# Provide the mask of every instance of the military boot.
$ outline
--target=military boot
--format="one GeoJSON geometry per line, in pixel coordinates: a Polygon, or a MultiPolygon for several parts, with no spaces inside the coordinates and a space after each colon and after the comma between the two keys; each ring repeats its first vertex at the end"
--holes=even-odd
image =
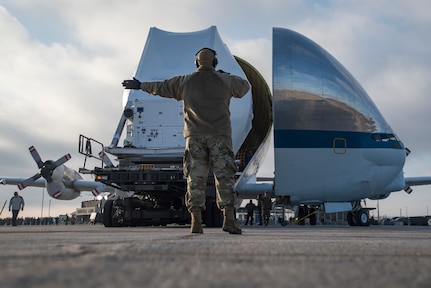
{"type": "Polygon", "coordinates": [[[242,231],[236,223],[235,218],[234,207],[232,206],[228,206],[223,209],[224,214],[224,220],[222,230],[226,232],[229,232],[229,234],[242,234],[242,231]]]}
{"type": "Polygon", "coordinates": [[[203,232],[201,214],[201,208],[197,207],[192,207],[191,210],[190,215],[191,213],[191,233],[197,233],[202,234],[203,232]]]}

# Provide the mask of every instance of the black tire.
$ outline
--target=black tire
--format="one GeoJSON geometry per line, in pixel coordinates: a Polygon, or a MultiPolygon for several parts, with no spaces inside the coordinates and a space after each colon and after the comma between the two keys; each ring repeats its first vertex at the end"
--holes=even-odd
{"type": "Polygon", "coordinates": [[[350,226],[357,226],[356,220],[354,216],[353,212],[349,211],[347,215],[347,221],[350,226]]]}
{"type": "Polygon", "coordinates": [[[355,214],[355,219],[358,224],[358,225],[363,226],[369,226],[369,214],[367,210],[361,210],[355,214]]]}
{"type": "Polygon", "coordinates": [[[297,225],[305,225],[305,221],[304,217],[305,218],[307,214],[307,207],[303,206],[300,206],[298,209],[298,218],[297,225]]]}
{"type": "Polygon", "coordinates": [[[223,213],[218,207],[216,203],[214,201],[213,214],[213,227],[222,227],[223,223],[223,213]]]}
{"type": "Polygon", "coordinates": [[[112,212],[113,200],[107,200],[105,203],[103,213],[103,223],[105,227],[112,227],[112,212]]]}
{"type": "Polygon", "coordinates": [[[223,220],[223,216],[222,212],[218,208],[214,198],[212,197],[207,197],[206,200],[206,209],[203,216],[204,222],[207,228],[208,227],[222,227],[223,220]]]}
{"type": "Polygon", "coordinates": [[[203,217],[204,221],[203,221],[206,227],[213,227],[213,216],[212,218],[213,210],[212,212],[213,208],[212,202],[210,197],[207,197],[206,202],[206,209],[203,213],[203,217]]]}
{"type": "Polygon", "coordinates": [[[315,212],[315,208],[310,208],[309,211],[310,215],[309,217],[309,221],[310,225],[316,225],[317,221],[317,213],[313,213],[315,212]]]}

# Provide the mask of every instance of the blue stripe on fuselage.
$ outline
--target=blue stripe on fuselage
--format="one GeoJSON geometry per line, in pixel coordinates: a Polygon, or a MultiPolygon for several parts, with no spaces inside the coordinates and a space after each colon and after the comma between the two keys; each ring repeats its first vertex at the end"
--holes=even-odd
{"type": "Polygon", "coordinates": [[[403,144],[397,140],[391,139],[380,140],[382,139],[375,140],[375,135],[380,133],[355,132],[337,131],[307,130],[288,130],[274,129],[274,148],[334,148],[340,145],[345,145],[345,148],[381,148],[404,149],[403,144]]]}

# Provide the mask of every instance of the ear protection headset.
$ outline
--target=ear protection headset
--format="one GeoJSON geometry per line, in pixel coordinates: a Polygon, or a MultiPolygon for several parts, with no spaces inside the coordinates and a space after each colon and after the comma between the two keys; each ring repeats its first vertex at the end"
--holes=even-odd
{"type": "Polygon", "coordinates": [[[213,58],[212,66],[215,68],[217,66],[218,62],[218,60],[216,56],[217,55],[216,51],[210,48],[205,47],[201,49],[195,54],[196,56],[195,61],[194,61],[197,68],[199,68],[199,64],[198,62],[197,55],[203,50],[207,50],[211,51],[214,55],[214,60],[213,58]]]}

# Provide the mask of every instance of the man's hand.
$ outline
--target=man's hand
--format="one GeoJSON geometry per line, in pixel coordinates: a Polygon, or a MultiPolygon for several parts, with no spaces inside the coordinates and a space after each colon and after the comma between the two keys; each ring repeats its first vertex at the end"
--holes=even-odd
{"type": "Polygon", "coordinates": [[[139,90],[141,86],[141,82],[134,77],[133,78],[132,80],[124,80],[122,83],[123,87],[126,89],[130,89],[139,90]]]}

